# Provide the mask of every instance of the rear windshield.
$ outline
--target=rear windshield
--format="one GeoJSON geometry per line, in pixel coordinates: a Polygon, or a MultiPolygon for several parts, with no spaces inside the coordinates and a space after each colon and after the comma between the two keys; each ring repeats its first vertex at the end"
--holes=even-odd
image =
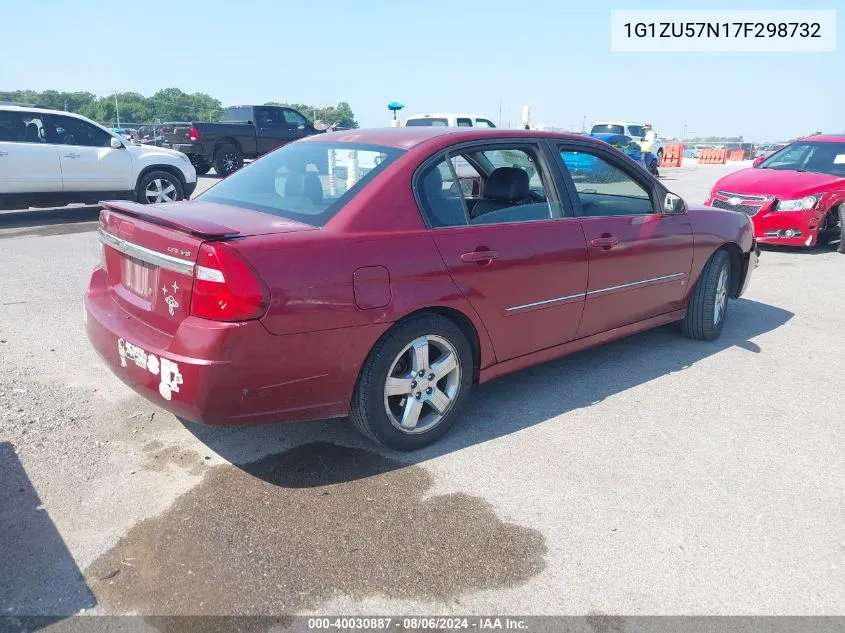
{"type": "Polygon", "coordinates": [[[448,126],[448,120],[445,118],[421,118],[419,119],[410,119],[406,121],[406,126],[448,126]]]}
{"type": "Polygon", "coordinates": [[[592,126],[591,134],[624,134],[625,132],[624,126],[620,125],[602,124],[592,126]]]}
{"type": "Polygon", "coordinates": [[[397,148],[351,143],[303,142],[290,144],[247,165],[196,198],[203,201],[225,204],[257,211],[319,227],[324,226],[342,207],[351,198],[379,173],[405,151],[397,148]]]}

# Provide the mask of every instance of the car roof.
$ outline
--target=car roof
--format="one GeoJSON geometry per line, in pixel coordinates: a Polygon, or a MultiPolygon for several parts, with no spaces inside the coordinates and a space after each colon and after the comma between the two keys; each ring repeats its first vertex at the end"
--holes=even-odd
{"type": "Polygon", "coordinates": [[[297,142],[334,142],[368,144],[407,149],[438,140],[448,144],[484,139],[563,139],[593,142],[598,142],[585,135],[556,132],[498,128],[479,128],[436,126],[408,127],[358,129],[332,132],[307,137],[297,142]]]}
{"type": "Polygon", "coordinates": [[[44,107],[34,107],[19,105],[0,105],[0,110],[31,113],[59,115],[88,120],[86,117],[71,112],[55,110],[55,109],[44,107]]]}
{"type": "Polygon", "coordinates": [[[828,142],[845,142],[845,134],[835,135],[827,135],[824,134],[820,135],[816,135],[805,137],[799,140],[807,141],[828,142]]]}

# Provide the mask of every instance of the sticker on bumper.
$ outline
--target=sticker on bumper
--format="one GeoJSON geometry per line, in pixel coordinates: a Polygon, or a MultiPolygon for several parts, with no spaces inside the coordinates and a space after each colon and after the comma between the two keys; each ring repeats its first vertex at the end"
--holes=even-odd
{"type": "Polygon", "coordinates": [[[118,342],[118,352],[120,357],[121,367],[127,367],[127,362],[133,362],[139,367],[148,371],[152,374],[160,376],[159,391],[160,395],[167,400],[171,400],[173,392],[179,393],[179,386],[183,384],[183,378],[179,370],[177,363],[165,358],[158,358],[153,354],[149,354],[141,348],[120,338],[118,342]]]}

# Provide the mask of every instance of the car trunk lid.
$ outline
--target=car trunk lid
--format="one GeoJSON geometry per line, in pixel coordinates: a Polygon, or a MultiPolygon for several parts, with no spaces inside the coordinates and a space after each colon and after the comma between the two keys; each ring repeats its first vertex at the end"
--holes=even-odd
{"type": "Polygon", "coordinates": [[[192,291],[198,255],[203,242],[236,240],[250,235],[315,229],[310,226],[277,218],[266,214],[219,205],[200,203],[153,205],[145,205],[129,202],[106,202],[100,216],[99,236],[102,247],[102,264],[108,275],[110,292],[115,302],[131,315],[164,333],[174,334],[183,320],[190,315],[192,291]],[[216,215],[226,219],[219,222],[207,219],[216,215]]]}

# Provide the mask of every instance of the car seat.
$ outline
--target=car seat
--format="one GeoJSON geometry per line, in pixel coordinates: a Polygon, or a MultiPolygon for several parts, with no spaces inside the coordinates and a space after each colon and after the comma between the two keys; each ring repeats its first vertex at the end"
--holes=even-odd
{"type": "Polygon", "coordinates": [[[284,192],[285,198],[290,198],[303,197],[318,205],[323,202],[323,190],[321,182],[318,176],[314,172],[304,173],[294,173],[288,174],[285,180],[285,185],[284,192]]]}
{"type": "Polygon", "coordinates": [[[522,169],[514,167],[498,167],[490,174],[484,184],[482,192],[482,198],[477,202],[472,211],[472,219],[487,213],[522,204],[527,201],[530,191],[528,174],[522,169]]]}

